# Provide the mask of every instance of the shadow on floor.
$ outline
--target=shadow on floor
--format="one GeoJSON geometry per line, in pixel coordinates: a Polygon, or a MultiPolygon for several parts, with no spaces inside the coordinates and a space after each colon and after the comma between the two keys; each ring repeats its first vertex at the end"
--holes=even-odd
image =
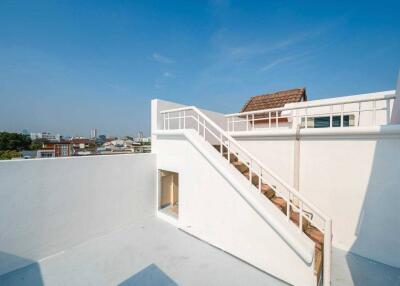
{"type": "Polygon", "coordinates": [[[400,269],[383,264],[351,253],[347,253],[346,258],[348,266],[351,272],[352,279],[355,286],[381,286],[385,285],[400,286],[400,269]]]}
{"type": "Polygon", "coordinates": [[[35,261],[21,257],[11,254],[0,251],[0,269],[3,273],[6,269],[12,270],[5,273],[0,275],[0,285],[5,286],[22,286],[26,285],[33,286],[43,286],[44,284],[39,264],[35,261]],[[26,265],[21,268],[17,268],[23,266],[21,265],[26,265]],[[16,269],[15,271],[10,269],[16,269]]]}
{"type": "Polygon", "coordinates": [[[119,284],[119,286],[155,286],[153,285],[162,286],[179,286],[168,276],[159,268],[155,264],[151,264],[142,270],[132,276],[126,280],[119,284]]]}

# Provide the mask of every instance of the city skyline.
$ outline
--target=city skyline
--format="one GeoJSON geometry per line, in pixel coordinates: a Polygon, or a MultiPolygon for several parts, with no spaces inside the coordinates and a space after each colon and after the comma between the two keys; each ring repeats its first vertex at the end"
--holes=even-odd
{"type": "Polygon", "coordinates": [[[254,95],[305,86],[309,100],[394,89],[400,63],[400,19],[397,14],[399,3],[394,1],[363,2],[362,7],[357,3],[272,3],[224,1],[193,2],[181,1],[157,2],[148,1],[140,2],[98,1],[84,4],[79,1],[58,2],[0,1],[0,97],[2,108],[0,115],[0,130],[18,132],[26,129],[32,132],[46,131],[70,135],[87,134],[95,126],[103,134],[118,136],[136,133],[142,129],[146,137],[150,135],[150,99],[157,98],[185,103],[226,113],[237,112],[249,98],[254,95]]]}

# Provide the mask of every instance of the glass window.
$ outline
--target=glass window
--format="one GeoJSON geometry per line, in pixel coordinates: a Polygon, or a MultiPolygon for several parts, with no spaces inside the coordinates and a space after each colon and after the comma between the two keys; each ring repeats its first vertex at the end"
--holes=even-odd
{"type": "MultiPolygon", "coordinates": [[[[330,117],[328,116],[326,117],[318,117],[314,118],[314,128],[325,128],[330,127],[330,117]]],[[[341,125],[341,118],[338,114],[338,116],[333,116],[332,119],[332,127],[340,127],[341,125]]],[[[350,126],[350,116],[348,115],[344,115],[343,118],[343,126],[346,127],[350,126]]]]}

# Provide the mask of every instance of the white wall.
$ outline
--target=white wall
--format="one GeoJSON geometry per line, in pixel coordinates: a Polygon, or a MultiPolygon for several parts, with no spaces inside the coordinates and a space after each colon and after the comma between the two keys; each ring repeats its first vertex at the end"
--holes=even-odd
{"type": "Polygon", "coordinates": [[[333,241],[335,246],[392,266],[400,267],[400,216],[398,212],[400,203],[400,130],[396,135],[388,135],[382,134],[358,136],[348,135],[343,137],[315,136],[304,137],[301,141],[300,178],[300,191],[313,201],[316,205],[332,218],[333,224],[333,241]]]}
{"type": "MultiPolygon", "coordinates": [[[[333,245],[337,247],[377,261],[397,267],[400,266],[400,218],[398,211],[400,204],[400,129],[399,125],[370,128],[319,129],[300,130],[300,176],[299,190],[333,220],[333,245]]],[[[247,150],[261,160],[264,164],[290,183],[294,176],[293,159],[294,135],[287,131],[271,130],[267,132],[251,133],[246,135],[242,133],[232,134],[247,150]]]]}
{"type": "Polygon", "coordinates": [[[284,136],[236,136],[232,134],[235,139],[248,151],[256,158],[260,160],[265,166],[281,177],[284,181],[293,186],[294,184],[294,144],[295,132],[289,132],[284,136]]]}
{"type": "MultiPolygon", "coordinates": [[[[249,191],[248,184],[242,175],[235,170],[208,145],[198,135],[199,144],[203,144],[205,149],[210,148],[203,153],[183,136],[171,135],[159,135],[157,153],[157,168],[179,173],[179,213],[178,226],[185,231],[227,252],[232,254],[265,271],[294,285],[316,285],[316,279],[313,270],[313,264],[307,264],[280,235],[277,231],[256,212],[242,196],[235,182],[226,178],[220,168],[233,172],[244,181],[246,193],[249,191]]],[[[269,219],[282,224],[286,230],[292,230],[284,215],[264,197],[254,192],[264,204],[263,209],[268,211],[269,219]]],[[[306,242],[312,254],[314,250],[313,243],[295,228],[292,229],[298,240],[306,242]]]]}
{"type": "Polygon", "coordinates": [[[155,213],[155,204],[156,160],[154,154],[136,154],[134,155],[121,155],[44,159],[5,161],[0,162],[0,275],[51,255],[122,226],[138,222],[155,213]]]}

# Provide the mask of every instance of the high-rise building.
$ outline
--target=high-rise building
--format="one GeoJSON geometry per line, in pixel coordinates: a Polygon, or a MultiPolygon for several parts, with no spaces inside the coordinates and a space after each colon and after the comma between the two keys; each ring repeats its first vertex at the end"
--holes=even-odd
{"type": "Polygon", "coordinates": [[[91,139],[96,139],[97,137],[97,129],[92,129],[91,132],[91,139]]]}
{"type": "Polygon", "coordinates": [[[39,132],[37,133],[30,133],[30,137],[32,141],[33,140],[40,139],[49,141],[54,142],[60,142],[61,140],[61,136],[60,134],[56,134],[54,135],[48,132],[39,132]]]}

